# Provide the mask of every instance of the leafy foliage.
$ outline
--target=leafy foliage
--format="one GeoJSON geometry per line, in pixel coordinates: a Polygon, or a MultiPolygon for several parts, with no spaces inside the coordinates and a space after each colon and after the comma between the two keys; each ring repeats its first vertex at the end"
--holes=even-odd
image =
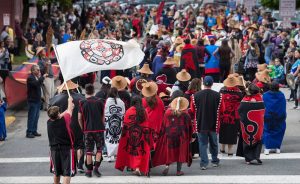
{"type": "MultiPolygon", "coordinates": [[[[268,8],[276,10],[278,10],[280,5],[280,0],[261,0],[261,5],[268,8]]],[[[300,8],[300,0],[296,0],[296,8],[300,8]]]]}

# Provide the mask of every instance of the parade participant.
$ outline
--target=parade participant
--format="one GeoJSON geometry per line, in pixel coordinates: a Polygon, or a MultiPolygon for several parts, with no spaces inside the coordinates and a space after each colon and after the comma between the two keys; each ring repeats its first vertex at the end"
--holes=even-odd
{"type": "Polygon", "coordinates": [[[237,142],[238,133],[239,127],[239,123],[238,108],[242,99],[242,93],[237,86],[238,84],[238,79],[232,74],[228,76],[228,77],[224,82],[224,87],[220,89],[221,98],[221,102],[218,115],[219,115],[218,120],[218,125],[217,130],[219,134],[219,142],[221,145],[220,151],[221,153],[225,153],[225,148],[227,144],[228,148],[228,156],[233,156],[233,147],[237,142]]]}
{"type": "Polygon", "coordinates": [[[185,174],[181,171],[182,163],[187,163],[190,167],[192,160],[190,153],[190,143],[192,139],[192,135],[193,131],[192,127],[191,118],[187,110],[189,103],[187,99],[182,97],[178,97],[171,102],[170,106],[165,113],[161,131],[160,130],[159,138],[157,142],[157,146],[155,152],[152,162],[153,167],[161,165],[167,165],[163,172],[163,175],[167,175],[169,170],[169,165],[177,161],[177,170],[176,175],[180,176],[185,174]]]}
{"type": "Polygon", "coordinates": [[[94,95],[97,97],[103,99],[107,99],[108,95],[108,91],[110,90],[111,86],[111,79],[107,76],[102,79],[102,84],[100,90],[94,95]]]}
{"type": "Polygon", "coordinates": [[[175,64],[174,60],[170,57],[167,57],[166,61],[162,64],[164,64],[162,69],[157,73],[156,77],[161,75],[163,74],[167,77],[166,82],[166,83],[170,85],[168,86],[171,87],[176,81],[176,76],[177,72],[173,66],[175,65],[175,64]]]}
{"type": "Polygon", "coordinates": [[[198,56],[198,60],[200,73],[199,79],[200,77],[204,77],[205,71],[205,65],[204,63],[205,57],[206,55],[208,59],[207,59],[208,61],[211,56],[210,54],[204,45],[204,41],[203,39],[199,39],[196,47],[198,56]]]}
{"type": "Polygon", "coordinates": [[[189,82],[191,78],[191,75],[184,69],[181,70],[181,71],[176,74],[176,78],[177,80],[174,84],[172,88],[172,89],[171,96],[173,92],[177,90],[181,90],[184,93],[188,90],[189,82]]]}
{"type": "Polygon", "coordinates": [[[37,132],[37,129],[40,112],[41,105],[42,87],[44,80],[48,75],[49,74],[43,74],[45,75],[41,76],[40,69],[38,65],[32,65],[31,69],[31,73],[27,79],[27,99],[29,108],[28,113],[27,129],[26,133],[26,137],[29,138],[33,138],[36,136],[41,136],[41,134],[37,132]]]}
{"type": "Polygon", "coordinates": [[[85,88],[86,93],[85,97],[87,98],[85,100],[81,100],[79,103],[78,122],[84,133],[85,138],[86,156],[86,167],[87,169],[85,175],[88,177],[92,177],[92,171],[95,176],[101,177],[101,173],[98,170],[100,166],[102,158],[102,149],[104,145],[104,133],[105,129],[104,122],[104,100],[96,97],[94,95],[95,92],[93,84],[87,84],[85,88]],[[95,145],[96,145],[96,156],[94,164],[94,168],[93,169],[92,157],[95,145]]]}
{"type": "Polygon", "coordinates": [[[228,40],[224,39],[226,40],[222,40],[222,42],[221,46],[216,49],[213,54],[215,57],[219,59],[220,75],[220,81],[222,82],[226,79],[230,72],[231,66],[231,60],[234,56],[234,54],[233,50],[229,47],[228,42],[228,40]]]}
{"type": "Polygon", "coordinates": [[[147,113],[142,104],[142,99],[138,96],[133,96],[131,103],[132,106],[126,111],[124,118],[124,124],[122,130],[122,134],[120,139],[117,157],[115,167],[117,169],[123,171],[125,167],[128,167],[134,169],[134,174],[140,176],[141,172],[147,175],[149,171],[150,159],[150,152],[153,147],[153,136],[152,138],[153,129],[149,128],[152,127],[148,121],[147,113]]]}
{"type": "Polygon", "coordinates": [[[139,80],[147,81],[151,81],[150,77],[153,73],[150,68],[149,65],[150,64],[144,64],[142,68],[136,71],[140,73],[140,76],[134,78],[130,81],[129,88],[129,92],[133,93],[132,94],[132,96],[136,95],[140,95],[140,91],[137,89],[137,85],[136,85],[139,80]]]}
{"type": "MultiPolygon", "coordinates": [[[[190,84],[187,91],[184,93],[183,97],[184,97],[190,101],[191,100],[191,96],[200,91],[201,91],[202,87],[202,80],[198,78],[194,78],[190,83],[190,84]]],[[[193,134],[193,138],[196,138],[196,141],[193,141],[190,146],[191,147],[190,151],[191,151],[192,156],[199,153],[199,146],[197,136],[197,134],[193,134]]],[[[189,110],[190,117],[194,117],[195,116],[194,113],[189,110]]],[[[193,121],[194,121],[194,118],[191,120],[194,126],[195,125],[193,121]]],[[[197,127],[193,127],[194,129],[197,127]]]]}
{"type": "Polygon", "coordinates": [[[0,141],[4,141],[5,140],[7,136],[6,131],[5,115],[5,112],[7,108],[6,102],[2,100],[0,100],[0,141]]]}
{"type": "Polygon", "coordinates": [[[184,93],[184,97],[189,100],[190,100],[191,96],[200,91],[201,89],[202,84],[202,80],[198,78],[194,78],[196,79],[192,79],[189,85],[188,90],[184,93]]]}
{"type": "Polygon", "coordinates": [[[199,152],[201,157],[200,164],[201,170],[206,170],[209,162],[207,151],[208,143],[210,144],[210,152],[212,155],[212,163],[213,167],[218,167],[220,161],[218,157],[218,146],[216,130],[217,122],[217,112],[219,107],[220,99],[220,94],[210,89],[214,83],[212,76],[206,76],[203,81],[204,89],[198,92],[191,97],[191,104],[190,106],[191,110],[195,115],[194,127],[196,127],[195,131],[198,135],[199,148],[199,152]]]}
{"type": "Polygon", "coordinates": [[[260,88],[262,93],[267,92],[269,89],[269,85],[271,81],[270,74],[269,76],[270,70],[267,69],[260,72],[257,72],[255,75],[256,79],[254,81],[255,84],[260,88]]]}
{"type": "Polygon", "coordinates": [[[158,51],[152,62],[152,69],[154,73],[154,77],[157,76],[158,72],[162,69],[163,66],[165,61],[166,61],[166,58],[168,54],[167,48],[164,46],[159,46],[158,51]]]}
{"type": "Polygon", "coordinates": [[[275,149],[276,153],[280,153],[280,149],[284,135],[286,127],[286,115],[287,117],[286,108],[286,102],[284,94],[280,91],[279,90],[279,84],[277,81],[273,81],[270,87],[270,91],[267,92],[263,94],[263,98],[265,107],[264,124],[263,139],[263,143],[265,147],[264,153],[267,155],[270,153],[270,150],[275,149]]]}
{"type": "Polygon", "coordinates": [[[119,140],[121,136],[121,131],[123,123],[123,117],[125,113],[125,105],[123,101],[119,98],[118,93],[118,89],[114,87],[112,87],[109,91],[107,101],[106,99],[104,111],[105,119],[105,130],[106,128],[105,142],[107,150],[108,161],[112,161],[117,153],[118,146],[119,144],[119,140]]]}
{"type": "Polygon", "coordinates": [[[42,75],[47,74],[49,75],[44,79],[43,91],[44,97],[43,109],[46,110],[49,105],[49,99],[53,97],[55,92],[54,81],[53,70],[51,62],[47,57],[46,59],[46,52],[44,47],[37,47],[36,55],[37,55],[39,59],[38,64],[40,68],[40,71],[42,75]]]}
{"type": "Polygon", "coordinates": [[[122,76],[116,76],[112,79],[111,86],[117,88],[118,92],[118,97],[123,101],[125,105],[125,109],[127,110],[130,106],[131,97],[129,93],[126,89],[127,85],[131,82],[128,80],[128,81],[122,76]]]}
{"type": "Polygon", "coordinates": [[[60,176],[63,176],[63,184],[69,184],[71,180],[71,177],[75,176],[76,172],[76,165],[74,147],[73,148],[74,139],[70,125],[71,123],[71,119],[74,106],[72,97],[68,97],[68,105],[66,110],[61,113],[61,109],[57,106],[53,106],[49,108],[47,112],[49,119],[47,122],[47,127],[48,137],[50,149],[50,172],[54,174],[54,184],[60,184],[60,176]]]}
{"type": "Polygon", "coordinates": [[[264,119],[265,109],[263,100],[261,95],[260,90],[256,85],[251,83],[247,88],[246,92],[247,92],[246,96],[243,99],[238,110],[240,118],[240,126],[242,134],[239,138],[243,140],[239,142],[236,155],[239,156],[244,157],[247,164],[257,164],[261,165],[263,163],[260,159],[260,155],[262,147],[262,140],[264,123],[264,119]],[[253,162],[254,159],[258,162],[253,162]]]}
{"type": "Polygon", "coordinates": [[[206,58],[205,63],[205,75],[208,75],[213,77],[214,82],[219,82],[220,78],[220,73],[219,62],[218,58],[216,58],[213,54],[217,49],[218,48],[215,44],[215,39],[209,39],[210,45],[207,45],[206,48],[208,51],[211,57],[206,58]]]}
{"type": "Polygon", "coordinates": [[[198,59],[197,51],[195,47],[191,44],[191,40],[189,39],[185,39],[184,41],[185,45],[181,53],[180,68],[180,69],[184,69],[190,74],[192,78],[197,78],[201,77],[200,74],[198,59]]]}
{"type": "Polygon", "coordinates": [[[156,142],[157,140],[157,134],[158,136],[161,129],[163,119],[164,109],[164,104],[162,100],[157,96],[157,92],[158,88],[157,84],[154,82],[146,82],[148,83],[143,84],[142,94],[144,98],[142,100],[143,107],[144,107],[148,115],[148,119],[150,128],[156,133],[156,136],[154,141],[156,142]]]}
{"type": "Polygon", "coordinates": [[[83,167],[84,161],[84,156],[83,152],[84,148],[84,139],[83,141],[84,136],[82,131],[79,125],[78,118],[79,105],[79,101],[85,99],[83,98],[85,97],[78,93],[78,85],[74,83],[71,80],[66,82],[67,86],[63,83],[63,84],[57,87],[59,93],[49,100],[49,106],[58,106],[62,112],[66,110],[68,106],[68,95],[67,90],[69,90],[69,92],[73,100],[74,106],[71,119],[71,128],[74,135],[74,148],[76,151],[77,160],[78,164],[78,172],[83,173],[84,171],[83,167]]]}

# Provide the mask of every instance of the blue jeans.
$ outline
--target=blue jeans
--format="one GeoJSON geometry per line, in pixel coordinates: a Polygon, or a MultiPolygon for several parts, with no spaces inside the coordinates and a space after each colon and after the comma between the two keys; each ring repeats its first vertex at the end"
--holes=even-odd
{"type": "Polygon", "coordinates": [[[218,158],[218,143],[217,136],[216,132],[205,132],[201,133],[198,133],[199,151],[201,159],[200,162],[200,167],[207,167],[207,166],[209,162],[207,151],[208,145],[209,142],[209,149],[212,156],[212,161],[210,161],[214,164],[218,164],[220,161],[218,158]]]}
{"type": "Polygon", "coordinates": [[[264,57],[266,64],[269,64],[272,58],[272,51],[273,45],[269,44],[271,45],[266,46],[265,48],[265,52],[264,57]]]}
{"type": "Polygon", "coordinates": [[[28,114],[27,129],[26,134],[32,134],[37,132],[37,127],[40,113],[41,103],[42,102],[28,102],[28,108],[29,106],[28,114]]]}

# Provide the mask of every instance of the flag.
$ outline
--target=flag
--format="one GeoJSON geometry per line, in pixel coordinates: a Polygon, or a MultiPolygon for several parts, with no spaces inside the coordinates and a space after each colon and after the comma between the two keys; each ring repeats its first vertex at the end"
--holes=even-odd
{"type": "Polygon", "coordinates": [[[165,3],[165,1],[161,1],[157,10],[156,20],[156,24],[160,24],[160,18],[161,18],[165,3]]]}
{"type": "Polygon", "coordinates": [[[134,39],[124,42],[112,40],[91,39],[89,40],[73,41],[58,45],[54,47],[54,48],[61,71],[65,81],[67,81],[71,79],[86,73],[98,71],[103,70],[121,70],[130,68],[139,65],[142,61],[144,57],[144,54],[139,45],[134,39]]]}

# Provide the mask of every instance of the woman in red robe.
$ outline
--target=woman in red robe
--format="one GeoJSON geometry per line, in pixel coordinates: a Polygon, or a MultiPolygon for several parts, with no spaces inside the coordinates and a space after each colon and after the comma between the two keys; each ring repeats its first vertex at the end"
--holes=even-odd
{"type": "MultiPolygon", "coordinates": [[[[143,107],[145,108],[148,115],[148,119],[150,128],[152,128],[155,132],[154,142],[156,142],[161,129],[163,119],[164,109],[164,104],[162,100],[157,96],[158,87],[156,83],[154,82],[148,82],[143,84],[142,94],[144,97],[142,101],[143,107]]],[[[156,144],[155,146],[154,144],[154,150],[155,148],[156,144]]]]}
{"type": "Polygon", "coordinates": [[[147,113],[142,105],[142,99],[138,96],[132,97],[132,106],[126,111],[124,119],[124,123],[118,149],[118,156],[116,160],[115,168],[123,171],[125,167],[133,169],[134,171],[133,173],[139,176],[143,173],[147,175],[149,173],[150,153],[153,146],[153,131],[150,127],[150,125],[147,117],[147,113]]]}
{"type": "Polygon", "coordinates": [[[181,171],[182,163],[188,163],[188,166],[190,166],[192,159],[190,151],[190,144],[192,137],[193,130],[190,116],[187,109],[189,105],[189,101],[183,97],[179,97],[174,99],[171,103],[164,116],[164,119],[160,133],[152,163],[153,166],[166,165],[166,167],[163,172],[163,175],[167,175],[169,170],[169,165],[177,161],[177,170],[176,175],[179,176],[185,174],[181,171]]]}

